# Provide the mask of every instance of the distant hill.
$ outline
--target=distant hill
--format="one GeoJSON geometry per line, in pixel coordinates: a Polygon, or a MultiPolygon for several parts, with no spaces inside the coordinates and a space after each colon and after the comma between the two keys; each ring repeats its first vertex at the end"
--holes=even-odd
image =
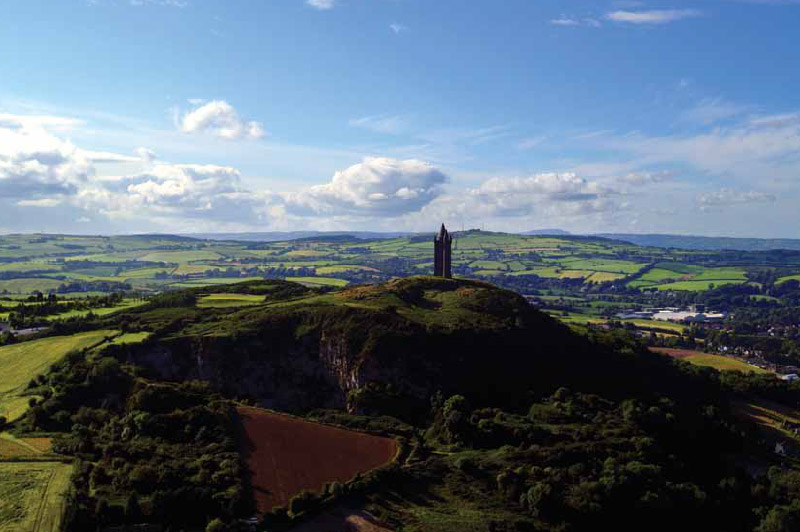
{"type": "MultiPolygon", "coordinates": [[[[363,240],[384,239],[391,239],[409,235],[414,233],[404,232],[371,232],[349,231],[330,232],[316,231],[292,231],[288,232],[264,232],[242,233],[196,233],[181,235],[187,237],[206,240],[225,240],[242,241],[273,242],[324,237],[324,238],[333,237],[349,236],[363,240]]],[[[435,232],[431,230],[431,235],[435,232]]]]}
{"type": "Polygon", "coordinates": [[[780,249],[800,251],[800,239],[772,239],[694,236],[689,235],[600,233],[596,235],[602,237],[629,242],[637,245],[664,248],[670,248],[713,251],[722,250],[757,251],[763,251],[780,249]]]}
{"type": "Polygon", "coordinates": [[[519,234],[530,236],[540,236],[544,235],[559,236],[564,236],[572,234],[567,231],[560,229],[546,229],[539,229],[523,232],[519,234]]]}

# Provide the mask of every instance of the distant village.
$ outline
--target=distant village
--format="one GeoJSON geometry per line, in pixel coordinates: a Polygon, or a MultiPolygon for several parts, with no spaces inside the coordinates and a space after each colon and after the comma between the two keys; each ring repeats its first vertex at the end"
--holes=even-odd
{"type": "Polygon", "coordinates": [[[640,311],[633,310],[620,312],[615,316],[620,319],[645,319],[681,323],[723,323],[728,316],[727,312],[707,310],[704,305],[695,305],[686,309],[682,309],[674,307],[650,308],[640,311]]]}

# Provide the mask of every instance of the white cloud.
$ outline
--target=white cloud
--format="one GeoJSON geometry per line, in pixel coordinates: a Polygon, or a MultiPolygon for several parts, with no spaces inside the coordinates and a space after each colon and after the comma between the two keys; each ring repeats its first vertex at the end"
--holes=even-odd
{"type": "Polygon", "coordinates": [[[398,34],[399,34],[403,32],[408,31],[408,27],[402,24],[397,23],[393,23],[389,25],[389,27],[393,33],[398,34]]]}
{"type": "Polygon", "coordinates": [[[575,18],[566,16],[562,16],[556,19],[551,19],[549,22],[550,25],[569,27],[585,26],[588,27],[598,28],[602,26],[601,22],[594,18],[589,17],[585,18],[575,18]]]}
{"type": "Polygon", "coordinates": [[[243,120],[233,106],[222,100],[213,100],[198,107],[184,115],[180,121],[180,129],[186,133],[195,133],[203,131],[209,131],[221,138],[230,140],[247,139],[257,139],[263,137],[265,132],[260,122],[243,120]]]}
{"type": "Polygon", "coordinates": [[[240,172],[234,168],[214,165],[156,163],[149,171],[102,183],[97,182],[81,190],[76,201],[82,208],[96,210],[112,218],[140,218],[151,217],[180,220],[201,218],[210,221],[255,222],[260,219],[260,214],[268,199],[268,195],[250,191],[242,187],[240,172]]]}
{"type": "Polygon", "coordinates": [[[0,113],[0,128],[13,130],[30,129],[44,129],[52,131],[68,131],[83,125],[83,121],[71,118],[43,115],[16,115],[4,113],[0,113]]]}
{"type": "Polygon", "coordinates": [[[46,208],[58,206],[64,201],[60,198],[41,198],[43,199],[29,200],[20,200],[15,204],[22,207],[41,207],[46,208]]]}
{"type": "Polygon", "coordinates": [[[775,202],[777,199],[775,195],[759,191],[739,191],[728,188],[724,188],[717,191],[700,195],[697,201],[704,207],[721,207],[739,204],[770,203],[775,202]]]}
{"type": "Polygon", "coordinates": [[[673,9],[671,10],[657,10],[631,11],[621,10],[608,13],[605,16],[606,19],[616,22],[640,25],[645,24],[664,24],[684,19],[702,16],[702,12],[695,9],[673,9]]]}
{"type": "Polygon", "coordinates": [[[61,128],[67,122],[37,117],[16,117],[3,114],[0,118],[0,197],[33,200],[39,199],[43,196],[72,193],[94,173],[88,153],[81,150],[72,144],[57,137],[45,129],[44,125],[49,124],[56,128],[61,128]]]}
{"type": "Polygon", "coordinates": [[[419,210],[438,196],[447,178],[442,172],[429,164],[418,160],[400,160],[388,158],[368,157],[363,162],[336,173],[329,183],[308,188],[298,193],[288,195],[288,210],[298,213],[320,215],[394,216],[419,210]]]}
{"type": "Polygon", "coordinates": [[[158,158],[155,152],[147,148],[139,147],[134,150],[134,152],[141,161],[148,163],[152,163],[158,158]]]}
{"type": "Polygon", "coordinates": [[[755,178],[764,180],[797,182],[800,177],[800,115],[784,114],[780,115],[761,116],[740,120],[726,127],[713,127],[696,134],[681,135],[649,136],[639,133],[602,137],[594,140],[597,146],[604,149],[614,149],[633,154],[636,158],[635,163],[640,166],[659,164],[684,164],[706,173],[747,182],[755,178]]]}
{"type": "Polygon", "coordinates": [[[662,171],[658,172],[633,172],[626,174],[618,179],[618,181],[624,184],[636,186],[643,186],[661,183],[672,179],[674,173],[666,171],[662,171]]]}
{"type": "Polygon", "coordinates": [[[477,188],[469,191],[469,196],[472,200],[470,210],[481,210],[493,216],[520,216],[529,215],[539,211],[550,212],[556,214],[573,214],[578,215],[606,211],[615,205],[612,200],[617,192],[598,183],[588,181],[573,173],[541,173],[526,177],[502,178],[493,178],[486,181],[477,188]]]}
{"type": "Polygon", "coordinates": [[[322,10],[329,10],[335,8],[335,0],[307,0],[306,3],[310,6],[317,9],[322,10]]]}

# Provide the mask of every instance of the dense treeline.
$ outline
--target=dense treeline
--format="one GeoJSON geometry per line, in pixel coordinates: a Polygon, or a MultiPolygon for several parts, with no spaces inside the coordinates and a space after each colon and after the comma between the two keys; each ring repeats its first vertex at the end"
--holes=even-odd
{"type": "Polygon", "coordinates": [[[77,458],[77,466],[68,506],[67,531],[82,531],[127,524],[150,523],[165,525],[167,530],[202,530],[214,517],[230,521],[233,516],[244,516],[253,510],[237,445],[238,423],[233,406],[199,382],[169,384],[148,382],[136,376],[135,369],[121,364],[114,356],[114,348],[107,348],[105,355],[72,353],[46,376],[30,383],[30,391],[45,398],[31,408],[22,422],[22,430],[62,432],[54,442],[54,451],[77,458]]]}

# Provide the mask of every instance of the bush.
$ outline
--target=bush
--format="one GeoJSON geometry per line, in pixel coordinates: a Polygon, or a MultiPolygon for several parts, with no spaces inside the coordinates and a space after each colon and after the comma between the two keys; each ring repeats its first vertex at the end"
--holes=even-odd
{"type": "Polygon", "coordinates": [[[318,497],[314,494],[306,490],[304,490],[290,500],[289,507],[289,511],[292,516],[296,516],[302,513],[310,510],[316,507],[319,502],[318,497]]]}
{"type": "Polygon", "coordinates": [[[206,527],[206,532],[227,532],[231,529],[225,522],[218,518],[211,520],[206,527]]]}

